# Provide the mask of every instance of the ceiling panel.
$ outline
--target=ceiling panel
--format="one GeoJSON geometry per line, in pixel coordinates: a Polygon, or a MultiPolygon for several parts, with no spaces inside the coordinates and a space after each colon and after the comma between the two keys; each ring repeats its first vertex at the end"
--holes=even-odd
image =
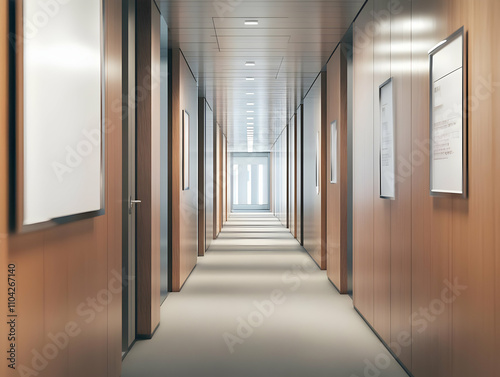
{"type": "Polygon", "coordinates": [[[337,45],[366,0],[162,0],[158,0],[160,9],[169,26],[169,47],[181,49],[198,81],[200,96],[205,96],[214,110],[216,119],[228,136],[228,151],[248,151],[247,127],[253,127],[254,135],[253,151],[268,151],[282,131],[337,45]],[[257,20],[259,25],[244,25],[248,20],[257,20]],[[246,65],[251,61],[256,65],[246,65]]]}

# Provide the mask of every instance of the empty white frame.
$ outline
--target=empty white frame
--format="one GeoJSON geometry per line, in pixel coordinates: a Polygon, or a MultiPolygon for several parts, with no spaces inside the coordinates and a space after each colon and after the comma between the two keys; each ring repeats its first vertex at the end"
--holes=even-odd
{"type": "Polygon", "coordinates": [[[189,153],[190,155],[190,119],[189,114],[185,109],[183,112],[182,147],[182,174],[183,190],[189,190],[190,184],[190,158],[189,153]]]}
{"type": "Polygon", "coordinates": [[[22,73],[22,109],[19,115],[18,132],[20,150],[18,154],[22,163],[17,168],[23,179],[19,189],[22,206],[22,220],[17,223],[22,228],[43,224],[70,221],[85,217],[97,216],[104,213],[103,97],[103,6],[101,0],[74,0],[49,7],[42,2],[25,0],[19,3],[17,11],[22,17],[21,33],[23,37],[22,59],[18,59],[18,67],[22,73]]]}
{"type": "Polygon", "coordinates": [[[317,132],[316,143],[316,170],[315,174],[316,182],[316,189],[318,196],[320,193],[320,157],[320,147],[321,149],[320,140],[320,134],[321,133],[317,132]]]}
{"type": "Polygon", "coordinates": [[[379,157],[380,185],[380,197],[386,199],[395,199],[395,137],[393,85],[393,79],[391,78],[380,86],[379,93],[380,128],[380,153],[379,157]]]}
{"type": "Polygon", "coordinates": [[[330,160],[331,164],[330,179],[330,183],[335,184],[337,183],[337,178],[338,156],[338,138],[337,121],[331,122],[330,136],[331,134],[330,147],[330,160]]]}
{"type": "Polygon", "coordinates": [[[430,187],[431,195],[447,194],[467,196],[467,128],[465,114],[465,66],[465,37],[463,27],[429,52],[430,70],[430,187]]]}

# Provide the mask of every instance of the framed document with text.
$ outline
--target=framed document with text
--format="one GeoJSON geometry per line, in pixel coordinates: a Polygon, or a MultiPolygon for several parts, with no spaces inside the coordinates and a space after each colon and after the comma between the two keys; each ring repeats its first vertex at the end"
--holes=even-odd
{"type": "Polygon", "coordinates": [[[393,79],[391,78],[380,86],[379,93],[380,128],[380,150],[379,154],[380,188],[380,197],[384,199],[395,199],[395,140],[394,111],[393,86],[393,79]]]}
{"type": "Polygon", "coordinates": [[[430,71],[430,195],[441,195],[446,194],[467,196],[467,129],[465,76],[466,78],[466,38],[463,27],[445,40],[441,42],[429,52],[430,71]]]}
{"type": "Polygon", "coordinates": [[[182,143],[182,178],[183,190],[189,190],[190,186],[190,119],[189,114],[185,109],[183,112],[182,143]]]}

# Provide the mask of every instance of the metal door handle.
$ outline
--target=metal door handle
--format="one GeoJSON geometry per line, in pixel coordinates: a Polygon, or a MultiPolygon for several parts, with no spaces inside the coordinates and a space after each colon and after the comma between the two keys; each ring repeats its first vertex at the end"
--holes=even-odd
{"type": "Polygon", "coordinates": [[[132,200],[132,198],[130,198],[129,203],[129,214],[132,214],[132,210],[134,206],[134,205],[139,204],[143,201],[139,200],[132,200]]]}

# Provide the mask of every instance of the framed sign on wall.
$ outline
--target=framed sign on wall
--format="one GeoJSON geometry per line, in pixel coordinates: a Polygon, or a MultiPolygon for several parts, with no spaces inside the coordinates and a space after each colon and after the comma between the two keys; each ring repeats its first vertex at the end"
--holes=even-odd
{"type": "Polygon", "coordinates": [[[58,7],[56,16],[47,13],[47,9],[42,2],[23,0],[16,3],[16,33],[19,37],[16,50],[16,86],[14,95],[16,99],[16,149],[14,153],[16,176],[16,188],[15,229],[20,232],[38,229],[63,223],[104,214],[104,89],[104,58],[103,5],[102,0],[76,0],[62,4],[58,7]],[[41,28],[40,21],[47,20],[41,28]]]}
{"type": "Polygon", "coordinates": [[[380,197],[384,199],[395,199],[395,136],[394,115],[393,80],[392,78],[381,85],[379,89],[380,132],[379,170],[380,174],[380,197]]]}
{"type": "Polygon", "coordinates": [[[337,177],[338,155],[338,136],[337,121],[333,121],[330,126],[330,160],[331,164],[330,179],[330,183],[335,184],[337,183],[337,177]]]}
{"type": "Polygon", "coordinates": [[[190,186],[190,120],[189,113],[185,110],[183,110],[183,114],[182,135],[182,174],[183,190],[189,190],[190,186]]]}
{"type": "Polygon", "coordinates": [[[430,71],[430,195],[442,195],[446,194],[467,196],[467,153],[466,80],[466,37],[463,27],[440,43],[429,52],[430,71]]]}

